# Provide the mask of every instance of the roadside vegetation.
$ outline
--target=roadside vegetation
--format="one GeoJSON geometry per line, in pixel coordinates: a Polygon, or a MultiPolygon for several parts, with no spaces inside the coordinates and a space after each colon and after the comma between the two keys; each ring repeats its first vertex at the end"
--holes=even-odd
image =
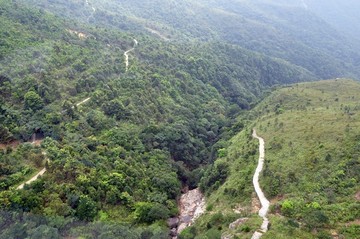
{"type": "Polygon", "coordinates": [[[265,139],[265,163],[263,172],[260,178],[260,184],[267,197],[272,202],[269,217],[271,224],[270,229],[262,238],[330,238],[335,235],[346,238],[357,238],[360,229],[359,224],[359,211],[360,207],[359,196],[359,173],[360,168],[359,151],[360,108],[359,83],[351,80],[339,79],[334,80],[295,84],[277,90],[251,111],[249,118],[243,119],[248,127],[229,141],[229,146],[222,150],[227,154],[222,158],[217,160],[214,165],[225,164],[230,168],[228,177],[224,184],[214,191],[211,187],[205,189],[208,193],[208,211],[193,229],[193,235],[207,233],[215,227],[205,227],[211,224],[215,217],[220,218],[216,227],[219,232],[233,234],[240,238],[247,238],[262,224],[256,214],[252,184],[252,178],[257,160],[256,141],[251,138],[251,128],[256,128],[259,135],[265,139]],[[248,217],[247,221],[233,230],[228,229],[229,221],[242,217],[248,217]]]}

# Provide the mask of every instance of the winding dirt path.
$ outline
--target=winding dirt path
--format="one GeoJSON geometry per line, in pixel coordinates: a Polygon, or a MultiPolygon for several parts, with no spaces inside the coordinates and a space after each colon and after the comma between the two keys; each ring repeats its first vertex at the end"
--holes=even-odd
{"type": "Polygon", "coordinates": [[[260,186],[259,181],[259,176],[263,168],[265,157],[265,144],[264,139],[258,136],[255,129],[253,129],[253,133],[252,135],[254,138],[259,140],[259,156],[258,165],[256,169],[255,173],[253,177],[253,184],[258,197],[260,201],[262,207],[259,211],[259,216],[263,218],[263,222],[260,229],[257,230],[253,235],[251,239],[259,239],[263,234],[267,232],[268,228],[269,222],[268,218],[266,217],[270,204],[270,203],[265,196],[260,186]]]}
{"type": "Polygon", "coordinates": [[[138,42],[135,38],[134,40],[134,44],[133,48],[130,49],[124,52],[125,60],[125,69],[126,73],[128,71],[129,63],[129,57],[128,53],[129,53],[134,50],[138,43],[138,42]]]}
{"type": "MultiPolygon", "coordinates": [[[[24,183],[18,186],[17,189],[18,190],[23,189],[26,184],[30,184],[34,181],[36,180],[46,172],[46,168],[44,167],[42,170],[30,179],[24,183]]],[[[46,158],[46,154],[45,152],[44,152],[43,151],[43,156],[44,154],[46,158]]],[[[48,163],[49,161],[49,159],[47,158],[46,159],[48,163]]]]}
{"type": "MultiPolygon", "coordinates": [[[[37,173],[37,174],[27,181],[23,183],[17,187],[17,190],[19,190],[23,189],[26,184],[29,184],[36,180],[46,172],[46,168],[44,167],[42,170],[37,173]]],[[[85,103],[91,99],[91,97],[89,97],[76,104],[76,106],[79,106],[85,103]]],[[[41,143],[41,141],[39,141],[33,140],[32,144],[36,145],[40,145],[41,143]]],[[[47,158],[46,153],[47,152],[42,151],[43,156],[44,155],[47,162],[50,162],[49,158],[47,158]]],[[[74,108],[73,106],[72,108],[74,108]]]]}
{"type": "Polygon", "coordinates": [[[85,103],[91,99],[91,97],[89,97],[80,102],[75,105],[78,106],[79,106],[85,103]]]}

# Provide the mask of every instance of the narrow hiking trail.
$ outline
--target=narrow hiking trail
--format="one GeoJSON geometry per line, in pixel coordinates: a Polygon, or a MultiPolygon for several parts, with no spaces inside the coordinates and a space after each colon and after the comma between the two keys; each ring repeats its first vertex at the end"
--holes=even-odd
{"type": "Polygon", "coordinates": [[[258,139],[259,141],[259,156],[258,165],[256,169],[255,173],[253,177],[253,184],[258,197],[260,201],[262,207],[259,211],[259,216],[263,218],[263,222],[260,229],[259,229],[255,232],[251,238],[252,239],[259,239],[263,234],[267,232],[269,224],[269,220],[266,216],[270,205],[270,203],[265,196],[260,186],[259,181],[259,176],[263,168],[265,157],[265,144],[264,139],[258,136],[255,129],[253,129],[253,135],[252,133],[253,138],[258,139]]]}
{"type": "MultiPolygon", "coordinates": [[[[46,172],[46,168],[44,167],[42,170],[37,173],[37,174],[27,181],[23,183],[17,187],[17,190],[23,189],[26,184],[29,184],[36,180],[46,172]]],[[[89,97],[77,103],[76,106],[79,106],[85,103],[91,99],[91,97],[89,97]]],[[[31,143],[31,144],[39,146],[40,145],[42,140],[38,141],[34,138],[31,143]]],[[[45,155],[47,155],[45,151],[42,151],[42,153],[45,157],[45,160],[49,163],[50,161],[48,157],[45,155]]],[[[74,107],[75,106],[71,107],[74,108],[74,107]]]]}
{"type": "Polygon", "coordinates": [[[46,172],[46,168],[43,168],[40,172],[33,177],[31,179],[17,187],[18,190],[23,189],[26,184],[29,184],[36,180],[46,172]]]}
{"type": "Polygon", "coordinates": [[[128,70],[129,64],[129,57],[128,53],[129,53],[134,50],[138,43],[139,42],[135,39],[132,41],[134,41],[134,45],[133,48],[130,49],[124,52],[125,60],[125,72],[129,71],[128,70]]]}
{"type": "MultiPolygon", "coordinates": [[[[20,190],[18,189],[23,189],[26,184],[30,184],[34,181],[36,180],[46,172],[46,168],[44,167],[43,169],[30,179],[24,183],[18,186],[17,189],[20,190]]],[[[50,160],[46,157],[46,153],[44,152],[41,153],[47,158],[45,158],[48,163],[49,161],[50,160]]]]}
{"type": "MultiPolygon", "coordinates": [[[[260,228],[255,231],[251,238],[252,239],[260,239],[263,234],[267,232],[269,224],[269,220],[266,216],[270,205],[270,203],[265,196],[260,186],[259,181],[259,176],[262,171],[264,163],[265,157],[265,144],[264,139],[258,136],[255,129],[253,129],[252,137],[259,140],[259,158],[257,167],[253,176],[253,185],[258,198],[260,202],[255,204],[259,204],[257,208],[259,217],[263,218],[263,222],[260,228]],[[261,204],[261,209],[260,207],[261,204]]],[[[250,219],[246,217],[242,217],[233,222],[229,226],[229,230],[235,230],[238,226],[250,219]]],[[[234,237],[234,233],[225,232],[221,237],[221,239],[230,239],[234,237]]],[[[253,197],[252,203],[254,206],[254,200],[259,201],[253,197]]]]}
{"type": "Polygon", "coordinates": [[[91,97],[89,97],[80,102],[75,105],[78,106],[79,106],[85,103],[91,99],[91,97]]]}

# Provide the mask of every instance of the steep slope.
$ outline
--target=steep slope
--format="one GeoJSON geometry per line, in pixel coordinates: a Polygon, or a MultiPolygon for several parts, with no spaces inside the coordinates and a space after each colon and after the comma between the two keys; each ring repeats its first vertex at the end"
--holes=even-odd
{"type": "MultiPolygon", "coordinates": [[[[327,227],[333,228],[336,233],[342,234],[347,238],[355,238],[359,231],[359,226],[353,223],[360,217],[359,212],[360,204],[355,195],[360,190],[359,185],[359,135],[360,122],[359,105],[359,95],[360,85],[354,81],[335,80],[331,81],[303,84],[279,91],[263,105],[258,107],[263,115],[256,125],[260,133],[267,141],[267,164],[264,173],[263,184],[268,195],[272,197],[282,196],[280,201],[273,201],[275,211],[279,208],[281,213],[291,220],[302,224],[301,228],[309,230],[316,229],[320,231],[325,228],[324,236],[330,232],[327,227]],[[263,113],[272,109],[274,113],[263,113]]],[[[274,230],[282,230],[282,235],[286,235],[286,229],[274,226],[274,230]]],[[[263,238],[272,238],[271,233],[263,238]]]]}
{"type": "Polygon", "coordinates": [[[156,36],[150,37],[144,34],[131,34],[108,28],[90,26],[77,22],[60,18],[36,8],[16,2],[1,0],[0,31],[2,43],[0,47],[0,141],[4,144],[0,152],[1,175],[0,180],[0,203],[2,218],[0,229],[2,237],[37,237],[42,234],[49,238],[99,235],[108,238],[107,234],[112,232],[115,238],[140,238],[142,234],[151,235],[155,238],[165,238],[169,235],[164,220],[177,214],[177,201],[183,185],[196,186],[202,174],[202,167],[211,164],[216,157],[217,143],[223,133],[231,134],[231,120],[243,110],[250,108],[273,85],[316,79],[310,72],[280,59],[275,59],[224,43],[214,42],[166,42],[156,36]],[[39,169],[45,167],[46,173],[22,190],[15,190],[16,186],[23,182],[39,169]],[[34,133],[45,137],[40,146],[25,143],[34,133]],[[49,163],[41,155],[41,151],[46,152],[49,163]]]}
{"type": "Polygon", "coordinates": [[[209,174],[203,178],[202,185],[209,195],[208,206],[208,214],[201,219],[196,226],[184,233],[206,234],[217,228],[222,228],[223,235],[235,235],[239,238],[248,238],[262,224],[255,214],[259,208],[251,181],[256,165],[258,152],[251,134],[253,127],[257,129],[257,134],[265,139],[265,158],[264,169],[260,177],[260,184],[271,204],[271,209],[268,215],[271,225],[269,231],[261,238],[314,238],[334,236],[349,238],[357,238],[360,229],[358,224],[360,203],[359,198],[359,190],[360,150],[359,146],[360,114],[359,95],[360,83],[349,80],[332,80],[298,84],[277,90],[257,106],[252,112],[246,129],[233,138],[228,146],[221,150],[222,157],[215,162],[215,167],[223,169],[221,175],[209,174]],[[242,218],[231,229],[227,228],[229,224],[239,218],[242,218]],[[220,188],[218,183],[225,182],[220,188]],[[212,180],[212,184],[207,184],[208,180],[212,180]]]}

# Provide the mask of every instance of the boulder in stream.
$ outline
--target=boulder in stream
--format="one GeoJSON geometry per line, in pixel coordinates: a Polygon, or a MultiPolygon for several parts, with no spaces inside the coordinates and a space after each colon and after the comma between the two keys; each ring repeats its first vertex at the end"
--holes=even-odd
{"type": "Polygon", "coordinates": [[[179,233],[187,227],[191,226],[197,218],[205,212],[205,198],[199,188],[191,190],[181,196],[179,203],[180,207],[179,224],[177,231],[179,233]]]}

